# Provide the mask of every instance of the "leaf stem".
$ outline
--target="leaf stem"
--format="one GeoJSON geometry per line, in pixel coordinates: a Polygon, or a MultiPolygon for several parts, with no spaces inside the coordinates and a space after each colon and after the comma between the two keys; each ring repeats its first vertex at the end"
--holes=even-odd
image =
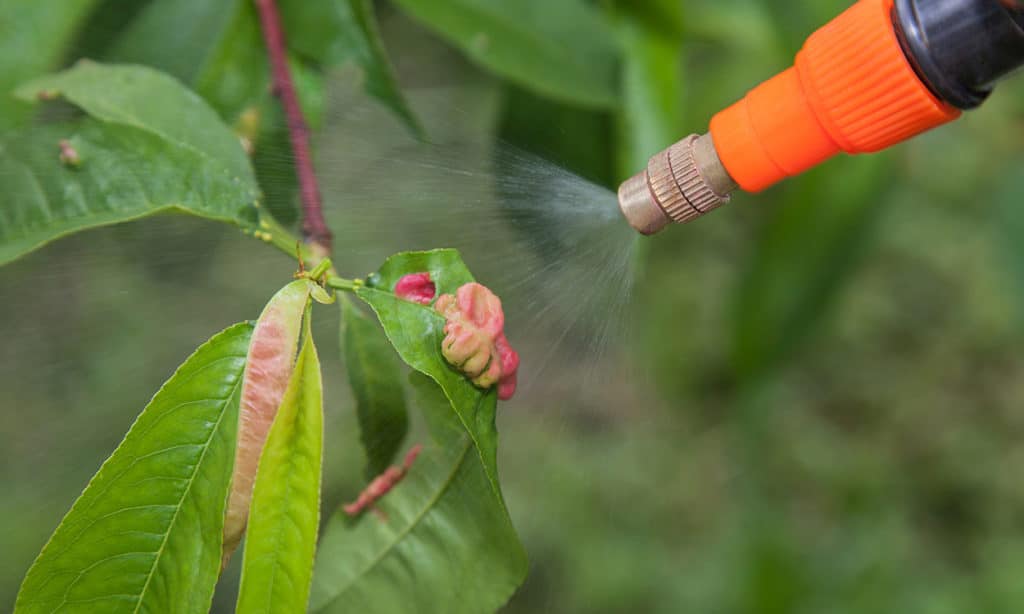
{"type": "Polygon", "coordinates": [[[259,14],[264,40],[272,70],[273,92],[281,101],[286,118],[300,189],[303,214],[303,237],[312,247],[314,252],[327,256],[331,252],[332,234],[323,216],[321,195],[313,167],[309,141],[309,131],[294,86],[288,64],[284,33],[276,0],[254,0],[259,14]]]}
{"type": "Polygon", "coordinates": [[[326,285],[337,290],[354,291],[358,288],[363,286],[363,281],[358,279],[354,280],[347,279],[336,276],[329,275],[326,280],[326,285]]]}

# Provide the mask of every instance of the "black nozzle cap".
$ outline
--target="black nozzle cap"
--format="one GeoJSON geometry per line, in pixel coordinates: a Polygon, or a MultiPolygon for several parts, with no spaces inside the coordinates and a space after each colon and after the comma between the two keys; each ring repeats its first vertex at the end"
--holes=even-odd
{"type": "Polygon", "coordinates": [[[894,23],[905,53],[924,82],[938,98],[960,109],[970,109],[978,106],[986,99],[997,81],[1024,64],[1024,0],[895,0],[894,23]]]}

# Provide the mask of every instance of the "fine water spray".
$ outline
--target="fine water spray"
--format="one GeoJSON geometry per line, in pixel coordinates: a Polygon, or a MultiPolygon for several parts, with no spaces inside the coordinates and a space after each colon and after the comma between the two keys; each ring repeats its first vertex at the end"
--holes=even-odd
{"type": "Polygon", "coordinates": [[[618,190],[619,207],[632,227],[644,234],[654,234],[673,222],[688,222],[726,203],[733,191],[760,192],[785,178],[801,173],[841,152],[853,154],[879,151],[950,121],[983,103],[997,82],[1024,64],[1024,0],[861,0],[811,35],[798,53],[793,66],[753,89],[744,98],[712,117],[708,134],[690,135],[651,158],[646,169],[624,182],[618,190]]]}

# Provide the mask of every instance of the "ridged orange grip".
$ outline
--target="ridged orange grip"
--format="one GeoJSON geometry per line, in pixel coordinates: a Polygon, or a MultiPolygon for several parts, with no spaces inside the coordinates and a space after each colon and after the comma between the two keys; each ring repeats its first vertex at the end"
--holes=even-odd
{"type": "Polygon", "coordinates": [[[920,80],[900,47],[892,20],[892,0],[861,0],[810,36],[796,58],[795,65],[749,92],[743,99],[713,117],[710,128],[716,150],[729,174],[745,191],[756,192],[818,164],[839,152],[858,153],[877,151],[959,117],[960,112],[936,98],[920,80]]]}

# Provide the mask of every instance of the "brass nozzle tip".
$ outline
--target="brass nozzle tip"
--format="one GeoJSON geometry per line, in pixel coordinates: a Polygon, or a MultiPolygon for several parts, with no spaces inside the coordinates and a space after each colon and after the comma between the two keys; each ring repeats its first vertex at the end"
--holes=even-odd
{"type": "Polygon", "coordinates": [[[618,192],[620,208],[631,226],[643,234],[648,235],[658,232],[671,222],[687,222],[728,202],[730,193],[737,187],[719,159],[710,135],[691,135],[650,158],[647,169],[624,182],[618,192]]]}
{"type": "Polygon", "coordinates": [[[635,175],[621,184],[618,191],[619,206],[630,225],[639,232],[645,235],[655,234],[671,222],[669,218],[655,200],[649,186],[647,172],[644,171],[635,175]]]}

